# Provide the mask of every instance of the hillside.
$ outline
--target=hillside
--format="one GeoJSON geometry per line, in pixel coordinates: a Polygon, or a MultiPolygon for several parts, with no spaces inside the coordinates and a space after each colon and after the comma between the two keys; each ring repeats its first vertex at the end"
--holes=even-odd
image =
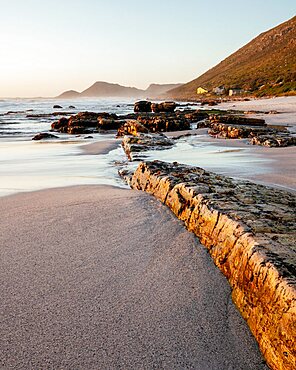
{"type": "Polygon", "coordinates": [[[80,93],[74,90],[69,90],[62,93],[62,94],[57,97],[61,98],[66,99],[76,98],[80,96],[80,93]]]}
{"type": "Polygon", "coordinates": [[[157,98],[163,94],[168,92],[170,89],[181,86],[183,84],[152,84],[145,90],[138,89],[134,87],[127,87],[116,84],[105,82],[99,81],[80,93],[73,90],[65,91],[56,98],[69,99],[83,97],[120,97],[143,98],[157,98]]]}
{"type": "Polygon", "coordinates": [[[176,99],[189,99],[196,98],[196,88],[202,87],[210,91],[214,88],[219,86],[223,86],[227,89],[232,88],[240,88],[250,93],[258,96],[296,93],[296,16],[291,19],[268,31],[261,34],[247,44],[214,67],[196,79],[176,89],[171,90],[166,96],[176,99]]]}
{"type": "Polygon", "coordinates": [[[150,84],[148,88],[145,91],[146,97],[149,98],[156,98],[172,89],[182,86],[182,84],[180,83],[178,84],[150,84]]]}

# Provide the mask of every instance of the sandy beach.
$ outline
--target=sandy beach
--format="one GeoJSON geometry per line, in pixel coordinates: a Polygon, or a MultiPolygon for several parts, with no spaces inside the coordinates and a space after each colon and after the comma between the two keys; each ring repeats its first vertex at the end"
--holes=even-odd
{"type": "Polygon", "coordinates": [[[137,369],[141,368],[246,370],[264,369],[263,361],[253,337],[231,301],[230,288],[226,280],[214,265],[207,252],[171,213],[168,209],[150,196],[140,192],[101,186],[84,186],[46,190],[0,198],[2,212],[5,216],[1,223],[1,299],[0,303],[1,317],[0,341],[1,367],[19,369],[53,368],[74,369],[137,369]]]}
{"type": "MultiPolygon", "coordinates": [[[[51,189],[12,195],[0,198],[0,204],[4,217],[0,225],[1,259],[1,303],[0,355],[2,368],[27,369],[46,368],[81,369],[137,369],[142,368],[231,370],[267,369],[256,342],[231,300],[229,284],[213,263],[205,249],[163,205],[148,195],[140,192],[103,185],[86,185],[51,189]]],[[[177,155],[184,159],[184,149],[197,153],[206,145],[210,154],[205,154],[204,161],[212,155],[213,167],[216,158],[220,157],[219,169],[233,168],[231,174],[254,181],[295,191],[295,148],[270,148],[250,146],[246,140],[224,140],[208,137],[206,128],[187,133],[196,134],[198,142],[194,142],[194,136],[187,137],[192,146],[181,145],[181,152],[176,148],[177,155]],[[229,155],[238,156],[234,166],[229,155]],[[235,173],[238,164],[246,169],[235,173]]],[[[103,157],[115,174],[117,169],[107,156],[120,146],[120,141],[109,137],[104,140],[77,143],[71,160],[89,160],[99,173],[98,164],[103,157]]],[[[175,137],[188,132],[170,132],[166,136],[175,137]]]]}

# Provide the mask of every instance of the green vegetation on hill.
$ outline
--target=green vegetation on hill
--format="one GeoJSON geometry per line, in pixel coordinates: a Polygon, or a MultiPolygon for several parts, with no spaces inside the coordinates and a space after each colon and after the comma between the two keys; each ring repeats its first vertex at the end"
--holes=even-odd
{"type": "Polygon", "coordinates": [[[268,31],[261,34],[246,45],[205,73],[196,79],[178,88],[169,91],[168,96],[175,99],[191,99],[197,97],[196,90],[199,86],[211,91],[214,87],[223,86],[227,89],[234,88],[241,88],[248,94],[259,96],[274,95],[289,95],[296,94],[296,16],[291,19],[268,31]]]}

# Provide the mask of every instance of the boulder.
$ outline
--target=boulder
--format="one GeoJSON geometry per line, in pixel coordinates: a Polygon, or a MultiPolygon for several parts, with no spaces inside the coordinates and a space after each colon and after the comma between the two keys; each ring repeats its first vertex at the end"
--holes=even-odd
{"type": "Polygon", "coordinates": [[[154,113],[158,113],[162,112],[173,113],[177,105],[175,102],[163,102],[161,103],[155,103],[151,104],[151,108],[154,113]]]}
{"type": "Polygon", "coordinates": [[[58,138],[57,136],[49,133],[39,133],[35,135],[32,139],[33,140],[37,140],[35,141],[46,139],[54,139],[58,138]]]}
{"type": "Polygon", "coordinates": [[[151,112],[151,102],[147,101],[137,101],[139,102],[135,102],[134,107],[134,112],[151,112]]]}
{"type": "Polygon", "coordinates": [[[115,124],[115,122],[118,118],[116,114],[111,114],[103,112],[101,113],[89,112],[81,112],[68,118],[63,117],[59,120],[51,125],[52,129],[56,131],[72,134],[79,134],[92,132],[96,130],[100,125],[100,121],[103,119],[110,121],[103,121],[100,128],[105,129],[117,129],[121,123],[115,124]]]}
{"type": "Polygon", "coordinates": [[[97,124],[97,128],[100,130],[116,130],[120,128],[125,122],[124,120],[116,120],[113,118],[105,118],[99,117],[98,120],[97,124]]]}
{"type": "Polygon", "coordinates": [[[148,129],[136,120],[129,120],[120,126],[117,133],[117,137],[121,137],[125,135],[130,135],[137,136],[142,133],[148,133],[148,129]]]}
{"type": "Polygon", "coordinates": [[[55,105],[54,104],[53,109],[62,109],[63,107],[59,105],[55,105]]]}
{"type": "Polygon", "coordinates": [[[151,132],[162,132],[188,130],[190,129],[190,122],[182,116],[179,116],[175,114],[164,114],[151,115],[138,115],[138,122],[142,124],[145,127],[151,132]]]}

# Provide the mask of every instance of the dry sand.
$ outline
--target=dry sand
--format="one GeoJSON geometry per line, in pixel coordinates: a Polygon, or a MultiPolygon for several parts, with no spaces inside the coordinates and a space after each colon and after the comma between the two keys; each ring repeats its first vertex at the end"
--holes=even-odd
{"type": "Polygon", "coordinates": [[[0,293],[0,347],[1,369],[156,369],[245,370],[266,369],[253,337],[231,301],[229,284],[213,264],[207,252],[171,213],[167,208],[149,195],[135,191],[99,186],[85,186],[41,191],[0,198],[2,214],[1,228],[0,293]]]}

